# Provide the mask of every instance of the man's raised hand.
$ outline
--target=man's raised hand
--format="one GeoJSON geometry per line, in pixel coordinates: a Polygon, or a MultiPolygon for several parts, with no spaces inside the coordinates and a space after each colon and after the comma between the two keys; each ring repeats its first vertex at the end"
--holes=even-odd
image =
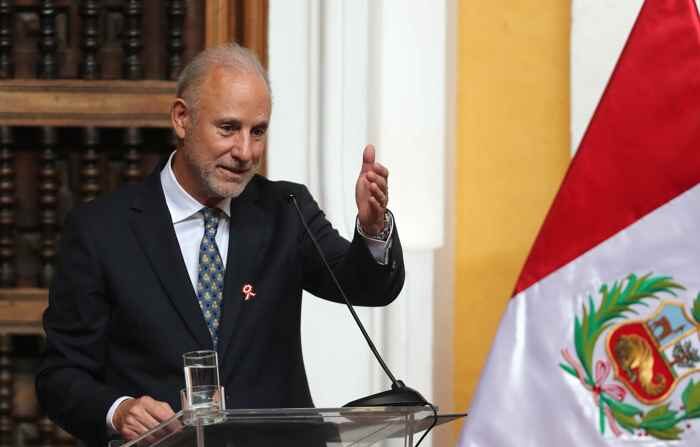
{"type": "Polygon", "coordinates": [[[388,202],[388,177],[389,173],[387,168],[375,161],[375,150],[374,146],[370,144],[365,147],[363,153],[362,167],[356,185],[356,201],[358,209],[358,217],[363,232],[370,236],[378,234],[384,229],[385,222],[384,217],[388,202]]]}

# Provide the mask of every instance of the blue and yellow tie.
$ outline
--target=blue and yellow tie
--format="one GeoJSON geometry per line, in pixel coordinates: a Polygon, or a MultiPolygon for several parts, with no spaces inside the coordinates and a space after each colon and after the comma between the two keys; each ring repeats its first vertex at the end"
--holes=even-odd
{"type": "Polygon", "coordinates": [[[203,208],[201,212],[204,217],[204,232],[199,251],[199,263],[197,283],[197,297],[212,338],[214,349],[217,350],[219,320],[220,321],[223,288],[224,284],[224,267],[215,238],[220,217],[220,210],[215,208],[203,208]]]}

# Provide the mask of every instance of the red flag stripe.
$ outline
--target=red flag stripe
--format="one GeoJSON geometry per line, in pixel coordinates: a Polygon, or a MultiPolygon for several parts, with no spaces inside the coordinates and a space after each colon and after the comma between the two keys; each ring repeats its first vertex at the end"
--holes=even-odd
{"type": "Polygon", "coordinates": [[[700,22],[694,0],[647,0],[642,8],[611,78],[528,257],[515,288],[515,294],[525,289],[700,182],[700,22]]]}

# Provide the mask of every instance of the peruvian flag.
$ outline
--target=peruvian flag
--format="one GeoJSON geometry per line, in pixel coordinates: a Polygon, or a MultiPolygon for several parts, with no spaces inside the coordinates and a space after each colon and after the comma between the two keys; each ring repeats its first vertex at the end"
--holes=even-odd
{"type": "Polygon", "coordinates": [[[528,257],[499,328],[460,440],[460,446],[530,446],[667,445],[669,440],[677,440],[675,445],[700,446],[700,21],[694,0],[646,0],[565,178],[528,257]]]}

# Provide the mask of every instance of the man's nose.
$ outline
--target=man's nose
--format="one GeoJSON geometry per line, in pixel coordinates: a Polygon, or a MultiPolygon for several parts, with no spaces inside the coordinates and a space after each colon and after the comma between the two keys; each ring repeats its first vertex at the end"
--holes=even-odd
{"type": "Polygon", "coordinates": [[[238,138],[234,139],[234,142],[231,149],[232,156],[243,161],[247,161],[251,160],[252,156],[252,142],[250,134],[247,132],[242,131],[238,133],[238,138]]]}

